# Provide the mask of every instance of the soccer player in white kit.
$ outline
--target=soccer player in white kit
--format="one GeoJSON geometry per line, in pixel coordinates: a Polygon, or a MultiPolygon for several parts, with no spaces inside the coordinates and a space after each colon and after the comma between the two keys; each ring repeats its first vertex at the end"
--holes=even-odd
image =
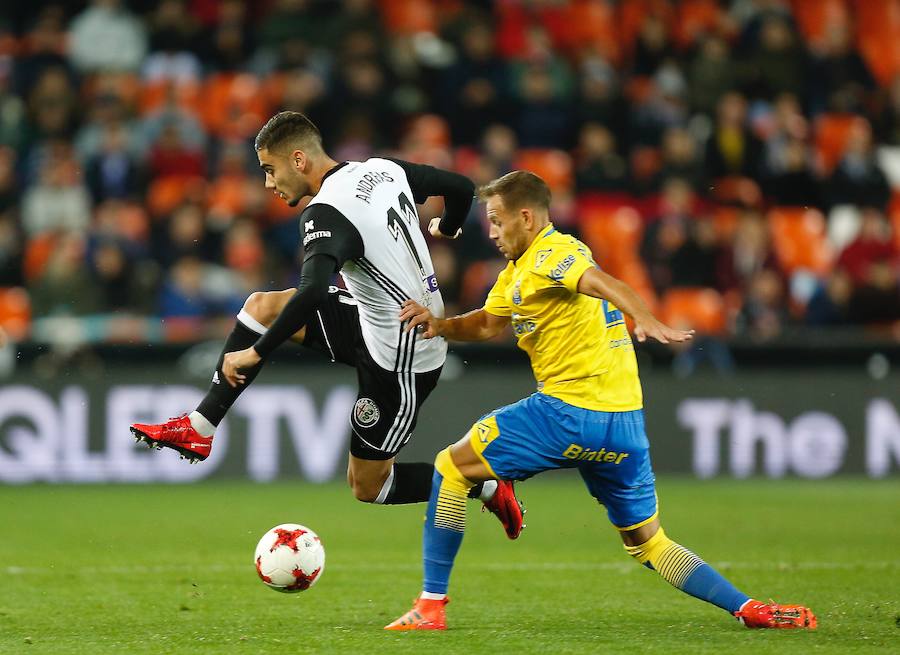
{"type": "MultiPolygon", "coordinates": [[[[432,220],[429,230],[434,237],[456,238],[468,213],[474,196],[474,184],[461,175],[428,166],[376,157],[362,162],[336,162],[324,152],[319,131],[307,117],[297,112],[282,112],[272,117],[257,134],[255,146],[267,187],[293,207],[305,196],[313,196],[300,218],[304,261],[298,288],[279,292],[256,292],[248,298],[223,349],[209,391],[195,411],[162,424],[135,424],[130,427],[135,436],[152,446],[173,448],[192,461],[205,460],[211,449],[214,430],[244,388],[253,381],[270,353],[289,338],[328,354],[332,360],[356,367],[360,391],[350,417],[352,430],[348,480],[356,498],[386,505],[429,501],[433,463],[395,463],[395,457],[411,437],[422,402],[436,386],[448,347],[443,339],[423,339],[414,331],[405,331],[398,317],[402,303],[411,298],[442,317],[443,302],[415,205],[432,196],[444,196],[444,217],[432,220]],[[336,273],[343,277],[347,291],[332,285],[336,273]]],[[[522,512],[511,483],[488,483],[472,492],[501,520],[509,538],[516,538],[522,527],[522,512]]]]}

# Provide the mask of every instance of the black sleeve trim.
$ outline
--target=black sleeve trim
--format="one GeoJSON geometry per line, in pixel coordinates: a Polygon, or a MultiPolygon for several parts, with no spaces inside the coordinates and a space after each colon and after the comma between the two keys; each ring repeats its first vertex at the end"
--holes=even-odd
{"type": "Polygon", "coordinates": [[[430,196],[443,196],[445,201],[445,210],[440,222],[440,231],[447,236],[454,236],[467,217],[473,201],[475,192],[474,184],[465,176],[452,172],[426,165],[418,164],[396,159],[390,159],[404,170],[414,195],[415,202],[421,204],[430,196]]]}
{"type": "Polygon", "coordinates": [[[327,255],[317,255],[308,259],[303,265],[300,283],[294,295],[281,311],[266,333],[260,336],[253,347],[261,357],[267,358],[273,350],[287,340],[301,328],[307,324],[315,310],[326,297],[333,276],[338,270],[335,259],[327,255]]]}
{"type": "Polygon", "coordinates": [[[334,207],[326,204],[317,203],[307,207],[301,215],[301,230],[305,261],[315,255],[327,255],[335,259],[339,270],[346,261],[364,257],[364,244],[360,233],[350,220],[334,207]]]}

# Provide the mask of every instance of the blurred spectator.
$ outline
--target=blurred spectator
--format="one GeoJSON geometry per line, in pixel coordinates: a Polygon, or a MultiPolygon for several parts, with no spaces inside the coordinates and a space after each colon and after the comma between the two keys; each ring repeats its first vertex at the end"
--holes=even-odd
{"type": "Polygon", "coordinates": [[[597,123],[587,123],[580,130],[576,171],[576,188],[580,191],[596,191],[621,192],[628,188],[628,169],[625,160],[617,153],[615,138],[610,130],[597,123]]]}
{"type": "Polygon", "coordinates": [[[761,152],[761,144],[746,124],[747,114],[746,101],[742,95],[734,92],[729,92],[721,98],[718,105],[716,122],[706,146],[706,166],[708,174],[712,179],[734,175],[753,177],[759,173],[761,152]]]}
{"type": "Polygon", "coordinates": [[[0,146],[0,212],[5,212],[17,208],[20,197],[20,189],[17,178],[16,169],[16,154],[15,150],[9,147],[0,146]]]}
{"type": "Polygon", "coordinates": [[[777,270],[777,262],[773,252],[768,226],[764,217],[756,210],[748,209],[741,214],[729,245],[720,251],[717,279],[720,291],[743,290],[757,273],[764,270],[777,270]]]}
{"type": "Polygon", "coordinates": [[[768,175],[764,180],[763,188],[773,204],[785,206],[821,206],[822,194],[820,183],[812,168],[812,152],[805,142],[799,139],[792,139],[785,144],[779,161],[771,161],[768,175]]]}
{"type": "MultiPolygon", "coordinates": [[[[621,94],[619,81],[616,71],[607,61],[597,57],[587,57],[582,60],[579,81],[579,92],[574,111],[577,125],[581,126],[589,122],[597,122],[611,130],[620,140],[626,138],[628,107],[621,94]]],[[[619,141],[625,153],[629,144],[619,141]]]]}
{"type": "Polygon", "coordinates": [[[77,98],[65,69],[61,67],[47,67],[41,74],[32,88],[28,100],[31,138],[33,143],[52,138],[70,138],[76,128],[77,114],[77,98]]]}
{"type": "Polygon", "coordinates": [[[727,41],[719,35],[707,35],[701,39],[695,55],[691,60],[687,73],[691,106],[695,110],[711,116],[713,115],[720,98],[727,92],[734,89],[736,82],[736,67],[731,55],[727,41]]]}
{"type": "Polygon", "coordinates": [[[143,189],[143,174],[138,162],[128,150],[128,133],[121,125],[107,126],[103,136],[102,150],[87,162],[85,169],[86,182],[95,203],[99,203],[111,198],[138,198],[143,189]]]}
{"type": "Polygon", "coordinates": [[[631,145],[641,144],[655,147],[660,145],[663,135],[667,129],[685,125],[688,119],[687,94],[686,82],[682,72],[675,62],[668,62],[658,69],[650,82],[649,92],[633,109],[631,116],[630,131],[631,145]]]}
{"type": "Polygon", "coordinates": [[[146,290],[136,288],[133,263],[121,245],[113,240],[106,239],[100,241],[93,246],[90,253],[90,258],[97,289],[99,310],[106,312],[125,310],[133,308],[146,290]]]}
{"type": "Polygon", "coordinates": [[[25,104],[22,99],[12,91],[12,82],[13,60],[9,57],[0,57],[0,147],[5,146],[16,148],[20,147],[24,139],[26,128],[26,117],[25,104]]]}
{"type": "Polygon", "coordinates": [[[572,141],[571,128],[570,104],[564,94],[557,89],[557,83],[550,68],[542,64],[534,64],[525,67],[521,72],[518,86],[515,91],[518,98],[518,109],[515,121],[518,138],[523,147],[569,147],[572,141]]]}
{"type": "Polygon", "coordinates": [[[191,318],[203,318],[212,316],[215,312],[215,304],[205,288],[206,265],[197,257],[189,256],[184,256],[174,261],[163,283],[159,297],[158,312],[164,318],[172,317],[191,318]]]}
{"type": "Polygon", "coordinates": [[[676,54],[670,41],[670,37],[667,26],[660,16],[653,13],[648,13],[642,22],[635,45],[633,68],[633,75],[653,77],[661,66],[671,60],[676,58],[676,54]]]}
{"type": "Polygon", "coordinates": [[[218,20],[207,35],[203,57],[204,62],[214,71],[232,71],[239,70],[243,67],[255,48],[252,25],[247,15],[247,4],[242,0],[222,0],[219,9],[218,20]]]}
{"type": "Polygon", "coordinates": [[[92,0],[89,7],[75,17],[71,22],[69,34],[69,56],[74,65],[81,71],[87,73],[114,70],[137,71],[143,62],[147,49],[147,37],[145,25],[124,6],[121,0],[92,0]]]}
{"type": "Polygon", "coordinates": [[[754,99],[772,100],[781,93],[795,91],[803,86],[807,67],[805,53],[798,43],[796,35],[788,19],[771,13],[763,19],[760,29],[758,46],[752,48],[745,60],[741,64],[742,88],[747,96],[754,99]]]}
{"type": "Polygon", "coordinates": [[[888,89],[884,91],[882,95],[880,111],[876,116],[877,124],[878,140],[888,145],[900,146],[900,74],[891,83],[888,89]]]}
{"type": "Polygon", "coordinates": [[[83,232],[91,222],[91,203],[88,191],[79,179],[77,165],[68,146],[57,144],[52,149],[46,165],[40,167],[38,183],[28,188],[22,197],[22,225],[29,238],[52,231],[64,231],[83,232]]]}
{"type": "Polygon", "coordinates": [[[463,145],[474,145],[480,138],[484,126],[507,120],[508,75],[505,62],[496,53],[493,31],[489,25],[477,20],[462,32],[459,55],[455,63],[442,72],[440,86],[440,109],[450,122],[454,142],[463,145]]]}
{"type": "Polygon", "coordinates": [[[131,157],[139,158],[145,151],[146,145],[138,127],[130,118],[128,109],[123,98],[113,92],[103,92],[96,95],[88,108],[87,121],[83,122],[75,137],[74,143],[77,156],[82,162],[86,162],[100,155],[105,146],[109,131],[118,131],[122,133],[124,148],[131,157]]]}
{"type": "Polygon", "coordinates": [[[699,154],[697,144],[692,134],[686,129],[679,127],[672,127],[665,131],[662,139],[661,166],[653,182],[654,191],[660,190],[665,180],[676,178],[682,179],[689,183],[694,192],[705,193],[707,184],[706,175],[703,162],[699,154]]]}
{"type": "Polygon", "coordinates": [[[866,278],[863,284],[855,288],[850,301],[850,313],[853,318],[854,322],[866,324],[875,323],[884,323],[900,320],[900,281],[889,261],[873,261],[869,266],[866,278]]]}
{"type": "Polygon", "coordinates": [[[757,341],[769,341],[780,334],[788,320],[785,301],[785,293],[783,281],[777,273],[767,268],[753,274],[749,281],[742,306],[737,317],[737,332],[748,336],[757,341]]]}
{"type": "Polygon", "coordinates": [[[837,264],[847,272],[855,285],[865,284],[871,277],[870,269],[876,264],[885,263],[889,265],[898,259],[898,253],[892,235],[890,225],[881,211],[874,207],[866,207],[861,210],[861,220],[859,232],[854,240],[841,252],[837,264]]]}
{"type": "Polygon", "coordinates": [[[0,210],[0,287],[18,286],[23,283],[23,239],[12,210],[0,210]]]}
{"type": "Polygon", "coordinates": [[[147,81],[169,80],[179,83],[198,83],[202,75],[202,64],[195,54],[199,49],[199,27],[188,12],[185,0],[161,0],[149,19],[149,41],[150,55],[143,61],[142,74],[147,81]]]}
{"type": "Polygon", "coordinates": [[[861,206],[875,206],[885,210],[890,196],[890,190],[887,179],[879,166],[873,144],[870,124],[864,120],[853,122],[847,141],[845,152],[828,182],[829,200],[832,206],[839,204],[851,204],[861,206]]]}
{"type": "Polygon", "coordinates": [[[820,282],[807,305],[805,314],[807,323],[814,326],[835,326],[844,325],[851,322],[850,309],[850,301],[853,291],[853,282],[844,269],[838,268],[831,272],[824,282],[820,282]]]}
{"type": "Polygon", "coordinates": [[[848,24],[832,23],[829,27],[823,44],[815,49],[808,83],[810,112],[814,115],[824,111],[853,113],[866,111],[868,96],[875,88],[875,81],[863,58],[853,47],[852,33],[848,24]]]}
{"type": "Polygon", "coordinates": [[[160,124],[160,132],[152,144],[149,155],[149,165],[152,176],[160,178],[170,176],[182,177],[201,176],[205,173],[205,164],[202,150],[195,145],[185,142],[181,131],[177,122],[165,122],[160,124]]]}
{"type": "Polygon", "coordinates": [[[33,312],[36,316],[92,314],[100,310],[100,290],[93,278],[86,262],[86,244],[84,235],[79,232],[64,232],[58,238],[45,269],[36,280],[29,285],[29,289],[33,312]]]}
{"type": "Polygon", "coordinates": [[[165,225],[158,226],[153,245],[154,259],[167,268],[180,260],[188,257],[210,261],[215,260],[217,249],[214,238],[207,230],[203,208],[195,203],[186,203],[177,208],[165,225]]]}
{"type": "Polygon", "coordinates": [[[21,56],[17,58],[14,73],[16,91],[24,97],[28,97],[33,87],[47,68],[62,69],[67,76],[71,75],[70,64],[65,55],[66,32],[64,8],[60,3],[46,5],[38,13],[33,25],[22,40],[23,51],[21,56]]]}
{"type": "Polygon", "coordinates": [[[650,278],[656,292],[660,294],[675,285],[695,286],[695,280],[702,279],[713,282],[716,257],[713,234],[704,226],[700,228],[694,225],[696,221],[693,206],[695,199],[689,183],[673,177],[664,184],[660,200],[660,214],[647,226],[640,249],[641,256],[646,264],[650,278]]]}

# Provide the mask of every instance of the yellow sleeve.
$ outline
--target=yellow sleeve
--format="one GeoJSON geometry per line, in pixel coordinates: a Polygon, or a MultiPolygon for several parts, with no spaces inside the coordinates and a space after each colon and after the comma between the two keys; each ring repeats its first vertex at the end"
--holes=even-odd
{"type": "Polygon", "coordinates": [[[566,244],[562,247],[555,247],[551,256],[547,257],[534,271],[540,281],[540,288],[563,287],[573,293],[577,292],[578,282],[586,270],[597,266],[592,257],[590,249],[585,245],[573,238],[571,243],[566,244]]]}
{"type": "Polygon", "coordinates": [[[489,293],[484,305],[483,309],[492,315],[508,317],[513,313],[512,307],[510,307],[506,299],[506,293],[512,273],[513,265],[510,261],[507,267],[501,273],[489,293]]]}

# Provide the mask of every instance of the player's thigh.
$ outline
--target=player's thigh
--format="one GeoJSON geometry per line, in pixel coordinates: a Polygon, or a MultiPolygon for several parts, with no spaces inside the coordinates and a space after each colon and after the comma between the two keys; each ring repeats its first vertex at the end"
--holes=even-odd
{"type": "Polygon", "coordinates": [[[296,288],[279,291],[260,291],[252,293],[245,302],[241,313],[243,319],[250,318],[257,322],[260,326],[266,328],[271,325],[296,292],[296,288]]]}
{"type": "Polygon", "coordinates": [[[572,465],[563,454],[576,431],[579,423],[570,410],[576,409],[556,399],[537,393],[515,403],[505,406],[482,417],[474,424],[466,436],[475,454],[495,478],[511,480],[523,480],[543,471],[572,465]]]}
{"type": "Polygon", "coordinates": [[[589,491],[606,509],[610,522],[621,531],[634,530],[653,521],[658,513],[655,479],[650,459],[649,444],[645,430],[642,410],[632,412],[597,413],[609,415],[605,436],[599,448],[595,448],[583,459],[578,460],[578,469],[589,491]]]}
{"type": "Polygon", "coordinates": [[[440,369],[422,373],[414,373],[410,371],[387,371],[366,357],[357,367],[359,394],[351,413],[351,454],[359,459],[376,461],[392,459],[408,442],[412,436],[421,406],[435,387],[440,376],[440,369]]]}
{"type": "Polygon", "coordinates": [[[356,367],[366,360],[364,343],[361,330],[356,302],[350,293],[335,286],[331,286],[325,299],[313,313],[307,325],[303,345],[323,353],[333,361],[356,367]]]}

